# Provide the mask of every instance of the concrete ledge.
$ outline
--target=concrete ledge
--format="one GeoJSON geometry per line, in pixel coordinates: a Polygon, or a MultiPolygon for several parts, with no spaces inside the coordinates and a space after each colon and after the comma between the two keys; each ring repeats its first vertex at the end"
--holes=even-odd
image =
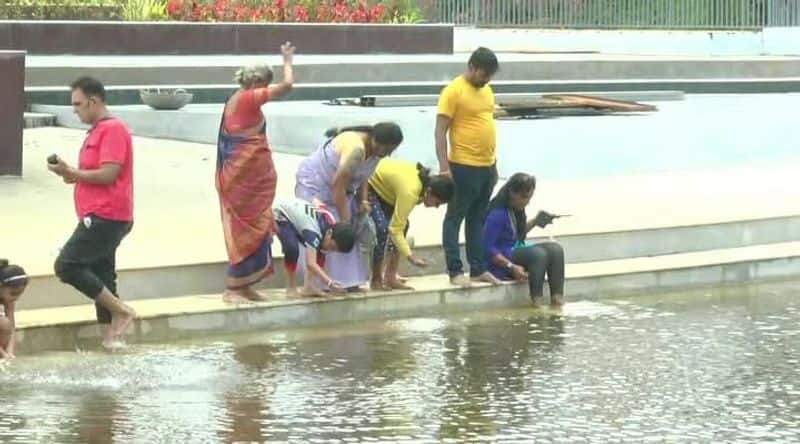
{"type": "MultiPolygon", "coordinates": [[[[430,98],[434,107],[440,91],[447,83],[443,82],[419,82],[397,83],[393,82],[365,83],[311,83],[295,85],[291,93],[280,101],[327,101],[334,98],[351,97],[358,97],[366,95],[398,95],[430,98]]],[[[540,96],[553,93],[566,94],[589,94],[621,100],[646,101],[671,101],[684,100],[685,96],[684,91],[648,90],[600,90],[592,89],[592,84],[581,85],[577,90],[562,89],[562,84],[542,84],[537,82],[512,81],[508,82],[500,81],[492,85],[498,99],[503,97],[523,94],[527,96],[540,96]]],[[[157,88],[166,89],[184,89],[194,94],[192,104],[215,104],[222,103],[237,89],[233,84],[206,85],[172,84],[144,84],[140,85],[112,86],[106,88],[108,103],[112,105],[141,105],[140,90],[157,88]]],[[[29,87],[25,89],[27,104],[64,106],[69,100],[69,88],[65,86],[51,86],[49,87],[29,87]]]]}
{"type": "Polygon", "coordinates": [[[33,54],[109,55],[224,54],[253,54],[263,52],[265,48],[278,48],[284,41],[291,41],[308,54],[370,54],[381,53],[404,54],[431,53],[451,54],[453,46],[453,25],[325,24],[263,23],[116,22],[90,21],[1,21],[0,26],[0,48],[23,49],[33,54]]]}
{"type": "MultiPolygon", "coordinates": [[[[800,77],[787,78],[743,79],[612,80],[568,81],[498,81],[491,83],[497,94],[528,94],[534,92],[542,94],[569,93],[591,94],[600,91],[619,93],[627,92],[630,100],[653,101],[677,100],[675,94],[655,96],[652,91],[679,91],[686,94],[751,94],[800,92],[800,77]]],[[[428,82],[350,82],[306,83],[295,85],[292,92],[280,101],[284,102],[311,101],[326,101],[335,98],[369,95],[438,95],[447,82],[443,80],[428,82]]],[[[221,104],[237,89],[232,84],[138,84],[122,86],[111,86],[107,88],[108,103],[112,105],[141,105],[139,90],[147,88],[182,88],[194,93],[193,104],[221,104]]],[[[33,104],[62,106],[69,101],[69,89],[64,86],[25,87],[26,103],[33,104]]]]}
{"type": "MultiPolygon", "coordinates": [[[[557,238],[565,249],[567,262],[571,269],[581,270],[601,266],[606,262],[634,258],[632,264],[650,257],[659,256],[655,261],[664,260],[662,256],[781,243],[800,239],[800,215],[794,216],[684,226],[597,233],[582,233],[561,235],[557,238]]],[[[220,276],[224,276],[228,263],[221,259],[219,262],[118,270],[120,292],[134,300],[157,299],[188,294],[198,294],[222,292],[220,276]]],[[[86,304],[86,299],[76,292],[70,291],[52,274],[34,276],[31,281],[31,289],[20,303],[20,308],[33,309],[86,304]]],[[[402,265],[403,275],[418,276],[441,272],[445,267],[441,246],[425,239],[426,243],[416,245],[415,253],[430,263],[429,268],[421,269],[402,265]]],[[[262,288],[282,288],[285,284],[283,271],[283,258],[277,255],[275,265],[277,273],[262,284],[262,288]]],[[[532,238],[535,242],[547,240],[546,238],[532,238]]]]}
{"type": "Polygon", "coordinates": [[[42,113],[24,113],[24,127],[25,129],[55,126],[56,124],[56,116],[52,114],[42,113]]]}
{"type": "MultiPolygon", "coordinates": [[[[494,81],[543,81],[577,83],[584,81],[644,80],[657,81],[780,79],[800,76],[800,57],[757,57],[741,58],[707,57],[660,57],[593,55],[558,55],[500,54],[501,70],[494,81]]],[[[92,63],[80,63],[69,57],[56,57],[52,60],[31,59],[26,70],[26,87],[67,85],[78,76],[90,73],[109,86],[152,84],[230,84],[235,72],[240,66],[255,63],[268,63],[277,68],[283,62],[275,56],[252,56],[232,57],[221,55],[214,57],[152,57],[131,57],[132,60],[108,60],[102,57],[95,58],[92,63]]],[[[464,72],[468,56],[464,54],[448,55],[426,55],[412,56],[297,56],[294,71],[298,86],[305,83],[380,82],[445,82],[464,72]]],[[[276,68],[276,75],[280,76],[281,70],[276,68]]],[[[684,88],[657,88],[682,90],[684,88]]]]}
{"type": "MultiPolygon", "coordinates": [[[[470,289],[462,289],[450,285],[446,276],[438,275],[413,279],[416,291],[381,292],[324,298],[308,298],[288,299],[282,289],[269,292],[275,300],[238,306],[225,304],[218,295],[189,296],[132,302],[139,315],[130,338],[130,342],[153,342],[256,329],[294,328],[377,319],[408,317],[454,311],[467,311],[528,305],[527,285],[477,286],[470,289]]],[[[605,298],[617,294],[672,290],[703,286],[749,283],[758,280],[795,278],[800,275],[800,242],[652,258],[634,259],[567,267],[567,289],[568,301],[605,298]]],[[[94,322],[94,307],[89,305],[23,311],[18,312],[20,353],[33,353],[45,350],[96,347],[100,336],[99,328],[94,322]]]]}

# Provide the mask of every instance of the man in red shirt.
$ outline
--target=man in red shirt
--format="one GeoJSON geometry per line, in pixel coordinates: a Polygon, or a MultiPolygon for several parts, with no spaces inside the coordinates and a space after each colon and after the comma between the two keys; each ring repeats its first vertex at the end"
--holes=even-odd
{"type": "Polygon", "coordinates": [[[75,207],[79,222],[71,237],[63,247],[55,263],[55,271],[60,280],[71,285],[95,301],[98,323],[110,325],[104,334],[103,345],[108,348],[119,346],[122,335],[135,316],[134,310],[119,299],[117,292],[115,259],[116,251],[121,241],[131,231],[133,220],[133,162],[132,139],[129,129],[122,121],[111,116],[105,104],[105,89],[101,82],[89,77],[81,77],[71,84],[71,100],[74,111],[83,123],[91,125],[79,154],[78,168],[72,167],[60,159],[48,165],[48,169],[61,177],[66,184],[74,184],[75,207]]]}

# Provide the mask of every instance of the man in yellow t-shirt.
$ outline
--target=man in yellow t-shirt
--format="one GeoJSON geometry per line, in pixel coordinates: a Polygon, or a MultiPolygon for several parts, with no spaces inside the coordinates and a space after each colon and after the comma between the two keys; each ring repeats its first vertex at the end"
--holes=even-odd
{"type": "Polygon", "coordinates": [[[491,195],[497,180],[496,157],[496,130],[494,118],[494,93],[488,83],[499,68],[497,58],[491,50],[481,47],[473,52],[468,62],[468,69],[443,89],[439,97],[435,136],[437,155],[440,165],[440,174],[451,175],[455,185],[455,196],[449,204],[443,225],[443,243],[448,271],[452,284],[469,286],[472,280],[500,284],[498,280],[488,271],[482,244],[483,223],[491,195]],[[460,255],[458,239],[462,221],[465,221],[465,235],[467,259],[470,267],[470,279],[466,278],[460,255]],[[448,151],[448,135],[450,145],[448,151]]]}

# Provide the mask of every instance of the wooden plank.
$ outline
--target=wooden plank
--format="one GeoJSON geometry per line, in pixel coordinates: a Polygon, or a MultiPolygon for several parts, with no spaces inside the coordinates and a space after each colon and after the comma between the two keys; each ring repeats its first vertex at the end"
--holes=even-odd
{"type": "Polygon", "coordinates": [[[594,108],[603,108],[618,111],[636,112],[657,111],[657,107],[652,105],[642,104],[637,102],[617,100],[604,98],[573,94],[559,94],[557,95],[545,95],[542,97],[556,100],[560,100],[575,105],[586,106],[594,108]]]}

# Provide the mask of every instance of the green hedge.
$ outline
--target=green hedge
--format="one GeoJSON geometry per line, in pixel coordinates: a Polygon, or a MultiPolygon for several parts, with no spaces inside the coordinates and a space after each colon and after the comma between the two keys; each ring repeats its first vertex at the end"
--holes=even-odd
{"type": "Polygon", "coordinates": [[[118,1],[78,0],[35,1],[31,0],[0,0],[0,19],[13,20],[123,20],[123,3],[118,1]]]}

